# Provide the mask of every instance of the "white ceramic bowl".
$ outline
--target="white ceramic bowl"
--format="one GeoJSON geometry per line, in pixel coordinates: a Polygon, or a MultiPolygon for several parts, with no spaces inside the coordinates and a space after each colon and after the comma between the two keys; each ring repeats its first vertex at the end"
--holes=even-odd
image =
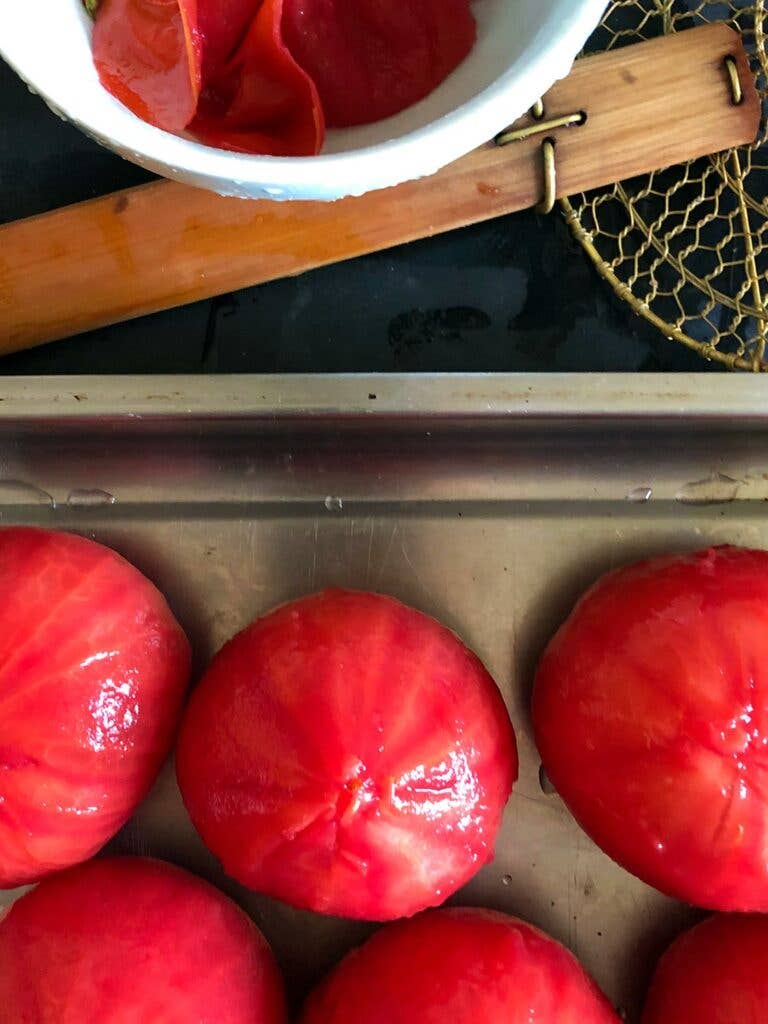
{"type": "Polygon", "coordinates": [[[329,200],[362,193],[428,175],[491,138],[528,109],[556,80],[564,76],[606,7],[606,0],[475,0],[479,37],[472,54],[443,85],[424,101],[397,116],[370,126],[330,133],[322,156],[305,158],[243,156],[205,147],[191,140],[170,135],[139,120],[100,87],[90,55],[90,23],[79,0],[0,0],[0,53],[53,110],[120,155],[159,174],[230,195],[261,198],[329,200]]]}

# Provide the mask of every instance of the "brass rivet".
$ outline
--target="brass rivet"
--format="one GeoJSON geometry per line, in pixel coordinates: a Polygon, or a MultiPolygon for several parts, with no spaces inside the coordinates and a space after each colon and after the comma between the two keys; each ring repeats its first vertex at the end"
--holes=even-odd
{"type": "Polygon", "coordinates": [[[544,198],[537,208],[539,213],[547,215],[553,211],[557,198],[557,172],[555,156],[555,142],[551,138],[545,140],[542,146],[544,181],[544,198]]]}
{"type": "Polygon", "coordinates": [[[740,105],[744,100],[744,94],[739,72],[739,68],[736,59],[732,56],[725,57],[725,64],[729,77],[732,93],[733,101],[735,105],[740,105]]]}
{"type": "Polygon", "coordinates": [[[581,111],[576,113],[565,115],[560,117],[534,123],[517,129],[509,128],[497,135],[494,141],[497,146],[505,146],[517,142],[521,142],[538,135],[547,134],[559,129],[576,127],[584,125],[587,119],[585,112],[581,111]]]}

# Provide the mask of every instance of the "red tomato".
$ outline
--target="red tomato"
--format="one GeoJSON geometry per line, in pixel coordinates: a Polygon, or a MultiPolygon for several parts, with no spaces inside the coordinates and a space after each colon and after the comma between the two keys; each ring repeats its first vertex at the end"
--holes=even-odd
{"type": "Polygon", "coordinates": [[[659,963],[651,988],[643,1017],[643,1024],[764,1024],[768,1016],[768,919],[759,915],[717,915],[679,937],[659,963]]]}
{"type": "Polygon", "coordinates": [[[157,589],[117,553],[81,537],[35,529],[9,528],[0,531],[0,886],[7,888],[39,879],[45,874],[88,858],[119,830],[147,792],[171,745],[189,674],[189,644],[157,589]]]}
{"type": "Polygon", "coordinates": [[[203,79],[206,80],[233,56],[243,39],[263,0],[198,0],[198,22],[203,52],[203,79]]]}
{"type": "Polygon", "coordinates": [[[328,126],[337,127],[369,123],[395,114],[426,97],[465,59],[475,43],[476,27],[469,0],[387,0],[285,0],[283,26],[286,42],[293,56],[314,81],[318,89],[328,126]]]}
{"type": "Polygon", "coordinates": [[[258,929],[237,906],[211,886],[167,863],[139,858],[118,858],[94,861],[50,878],[15,903],[0,923],[0,1024],[211,1024],[286,1024],[280,976],[268,945],[258,929]]]}
{"type": "Polygon", "coordinates": [[[309,76],[300,68],[284,43],[282,27],[283,0],[264,0],[242,43],[228,62],[212,70],[206,79],[197,114],[190,128],[203,142],[226,150],[273,155],[295,156],[314,155],[321,149],[324,137],[324,118],[316,88],[309,76]]]}
{"type": "Polygon", "coordinates": [[[660,558],[621,570],[604,578],[585,596],[547,649],[537,674],[533,711],[536,737],[546,771],[582,826],[612,858],[668,895],[716,910],[768,910],[768,872],[766,864],[768,801],[768,552],[721,548],[686,556],[660,558]]]}
{"type": "Polygon", "coordinates": [[[169,131],[181,131],[190,123],[196,111],[201,85],[201,44],[197,21],[197,0],[101,0],[92,36],[94,60],[102,85],[139,117],[151,124],[169,131]]]}
{"type": "Polygon", "coordinates": [[[333,590],[285,605],[238,634],[217,656],[194,695],[183,722],[177,754],[177,774],[183,798],[197,828],[228,873],[246,885],[300,907],[355,918],[383,920],[411,914],[445,900],[491,858],[504,807],[517,773],[515,739],[500,693],[480,662],[453,634],[429,617],[381,595],[333,590]]]}
{"type": "Polygon", "coordinates": [[[431,911],[413,919],[385,927],[358,950],[349,955],[309,999],[300,1024],[511,1024],[620,1024],[609,1003],[569,951],[543,933],[518,920],[496,912],[468,909],[431,911]]]}

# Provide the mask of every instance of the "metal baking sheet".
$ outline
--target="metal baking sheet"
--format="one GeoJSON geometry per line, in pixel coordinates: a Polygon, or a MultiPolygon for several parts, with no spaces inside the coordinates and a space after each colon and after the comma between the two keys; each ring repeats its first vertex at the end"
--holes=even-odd
{"type": "MultiPolygon", "coordinates": [[[[764,378],[661,376],[493,376],[464,377],[8,378],[0,386],[0,522],[36,524],[81,532],[115,547],[159,583],[192,638],[198,671],[227,638],[257,615],[283,601],[332,584],[390,593],[451,625],[480,654],[504,692],[521,744],[521,777],[509,806],[496,859],[454,901],[497,907],[537,924],[570,946],[616,1004],[635,1021],[654,958],[672,936],[698,913],[667,900],[613,865],[576,826],[556,795],[542,785],[527,714],[536,656],[583,589],[605,570],[647,554],[726,542],[768,547],[768,392],[764,378]]],[[[371,927],[300,913],[246,891],[224,877],[187,820],[169,765],[150,797],[109,849],[162,856],[205,875],[249,909],[275,947],[295,1001],[345,951],[365,937],[371,927]]]]}

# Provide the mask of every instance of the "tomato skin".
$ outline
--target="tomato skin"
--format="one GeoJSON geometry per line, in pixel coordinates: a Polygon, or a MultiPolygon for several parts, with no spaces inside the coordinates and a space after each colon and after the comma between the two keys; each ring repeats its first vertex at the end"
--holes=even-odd
{"type": "Polygon", "coordinates": [[[465,59],[476,41],[476,26],[469,0],[412,0],[408,4],[363,0],[101,0],[92,37],[94,60],[102,85],[135,114],[156,127],[176,133],[188,129],[205,144],[237,152],[290,156],[316,155],[323,147],[326,121],[335,128],[370,123],[395,114],[425,98],[465,59]]]}
{"type": "Polygon", "coordinates": [[[712,917],[680,936],[662,958],[655,972],[641,1024],[765,1024],[768,1007],[768,918],[760,915],[725,914],[712,917]]]}
{"type": "Polygon", "coordinates": [[[645,881],[673,897],[714,910],[768,910],[768,870],[765,862],[768,780],[768,552],[723,547],[688,555],[658,558],[619,570],[600,580],[582,600],[547,648],[537,672],[532,715],[538,747],[547,773],[581,825],[612,858],[645,881]]]}
{"type": "Polygon", "coordinates": [[[94,60],[102,85],[142,120],[172,133],[188,129],[205,144],[232,151],[270,155],[315,155],[322,147],[326,125],[315,85],[290,54],[282,36],[283,0],[102,0],[94,26],[93,45],[94,60]]]}
{"type": "Polygon", "coordinates": [[[196,115],[189,128],[202,142],[226,150],[267,155],[305,156],[318,154],[323,145],[325,124],[317,90],[312,80],[298,64],[285,45],[282,28],[283,0],[263,0],[241,44],[229,60],[208,72],[196,115]]]}
{"type": "Polygon", "coordinates": [[[618,1016],[569,951],[543,933],[518,920],[493,911],[455,908],[428,912],[413,919],[384,927],[371,940],[345,958],[307,1001],[301,1024],[507,1024],[618,1024],[618,1016]]]}
{"type": "Polygon", "coordinates": [[[345,127],[375,122],[395,114],[425,98],[464,60],[474,46],[477,31],[469,0],[411,0],[407,3],[384,3],[380,0],[285,0],[283,29],[287,45],[296,60],[317,85],[328,126],[345,127]]]}
{"type": "Polygon", "coordinates": [[[141,119],[168,132],[182,131],[194,117],[201,89],[202,45],[197,20],[197,0],[102,0],[94,26],[93,39],[94,62],[103,86],[141,119]]]}
{"type": "Polygon", "coordinates": [[[281,978],[265,939],[243,911],[213,887],[171,864],[142,858],[106,858],[77,867],[48,879],[15,903],[0,923],[0,1024],[190,1024],[194,1021],[221,1024],[287,1024],[281,978]]]}
{"type": "Polygon", "coordinates": [[[202,75],[204,82],[232,57],[243,39],[263,0],[198,0],[198,25],[203,48],[202,75]]]}
{"type": "Polygon", "coordinates": [[[0,887],[13,888],[90,857],[119,830],[145,796],[171,747],[189,676],[190,645],[159,591],[116,552],[81,537],[32,528],[0,529],[0,887]]]}
{"type": "Polygon", "coordinates": [[[352,918],[387,920],[442,903],[490,859],[503,811],[517,773],[515,738],[501,695],[478,659],[449,631],[426,616],[388,597],[335,589],[288,604],[252,624],[222,649],[195,691],[183,721],[177,752],[177,776],[184,801],[199,832],[229,874],[244,884],[299,907],[352,918]]]}

